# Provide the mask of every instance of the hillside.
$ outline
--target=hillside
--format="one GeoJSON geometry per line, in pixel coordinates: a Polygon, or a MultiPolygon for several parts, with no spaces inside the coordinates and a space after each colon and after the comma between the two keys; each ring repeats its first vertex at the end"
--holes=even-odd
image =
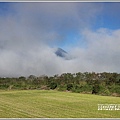
{"type": "Polygon", "coordinates": [[[120,104],[120,99],[119,97],[101,96],[88,94],[84,94],[67,92],[61,92],[53,90],[24,90],[14,91],[10,90],[12,91],[0,91],[0,118],[120,118],[120,111],[118,110],[111,110],[113,111],[107,110],[98,110],[98,104],[120,104]]]}

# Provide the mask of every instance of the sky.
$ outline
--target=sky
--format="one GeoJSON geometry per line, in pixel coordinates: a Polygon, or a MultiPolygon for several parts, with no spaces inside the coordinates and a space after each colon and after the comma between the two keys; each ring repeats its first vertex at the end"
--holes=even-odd
{"type": "Polygon", "coordinates": [[[38,76],[42,75],[46,75],[50,76],[52,75],[65,73],[88,72],[115,72],[120,73],[120,46],[119,48],[120,42],[120,2],[0,2],[0,77],[14,77],[34,75],[38,76]],[[56,48],[61,48],[67,52],[71,57],[72,59],[67,60],[55,55],[56,48]]]}

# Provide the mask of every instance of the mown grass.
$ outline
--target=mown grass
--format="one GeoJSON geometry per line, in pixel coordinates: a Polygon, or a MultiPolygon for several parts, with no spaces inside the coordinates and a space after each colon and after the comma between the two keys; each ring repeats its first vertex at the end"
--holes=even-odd
{"type": "Polygon", "coordinates": [[[112,111],[98,110],[98,104],[120,104],[120,98],[118,97],[102,96],[87,94],[72,93],[66,92],[62,92],[50,90],[22,90],[20,91],[0,91],[0,118],[120,118],[120,110],[117,111],[113,110],[112,111]]]}

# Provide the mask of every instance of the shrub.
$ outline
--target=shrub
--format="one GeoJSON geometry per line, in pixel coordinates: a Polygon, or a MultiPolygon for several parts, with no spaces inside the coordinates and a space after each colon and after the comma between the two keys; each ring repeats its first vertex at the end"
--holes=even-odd
{"type": "Polygon", "coordinates": [[[92,90],[92,94],[98,94],[100,90],[100,86],[97,84],[95,85],[94,85],[92,90]]]}
{"type": "Polygon", "coordinates": [[[55,89],[57,87],[57,83],[53,82],[52,83],[51,82],[49,86],[50,88],[51,89],[55,89]]]}
{"type": "Polygon", "coordinates": [[[68,91],[72,90],[73,86],[73,84],[69,83],[71,84],[67,84],[67,89],[68,91]]]}
{"type": "Polygon", "coordinates": [[[61,85],[58,87],[58,91],[66,91],[66,86],[65,85],[61,85]]]}
{"type": "Polygon", "coordinates": [[[115,93],[116,93],[120,94],[120,86],[118,85],[116,85],[115,88],[115,93]]]}

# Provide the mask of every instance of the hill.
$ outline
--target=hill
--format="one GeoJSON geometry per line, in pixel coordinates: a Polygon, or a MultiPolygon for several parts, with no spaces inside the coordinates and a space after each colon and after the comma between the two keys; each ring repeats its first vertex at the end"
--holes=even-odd
{"type": "Polygon", "coordinates": [[[66,60],[70,60],[74,58],[69,54],[69,53],[64,50],[60,48],[57,48],[56,52],[55,50],[55,53],[57,56],[62,58],[66,60]]]}

